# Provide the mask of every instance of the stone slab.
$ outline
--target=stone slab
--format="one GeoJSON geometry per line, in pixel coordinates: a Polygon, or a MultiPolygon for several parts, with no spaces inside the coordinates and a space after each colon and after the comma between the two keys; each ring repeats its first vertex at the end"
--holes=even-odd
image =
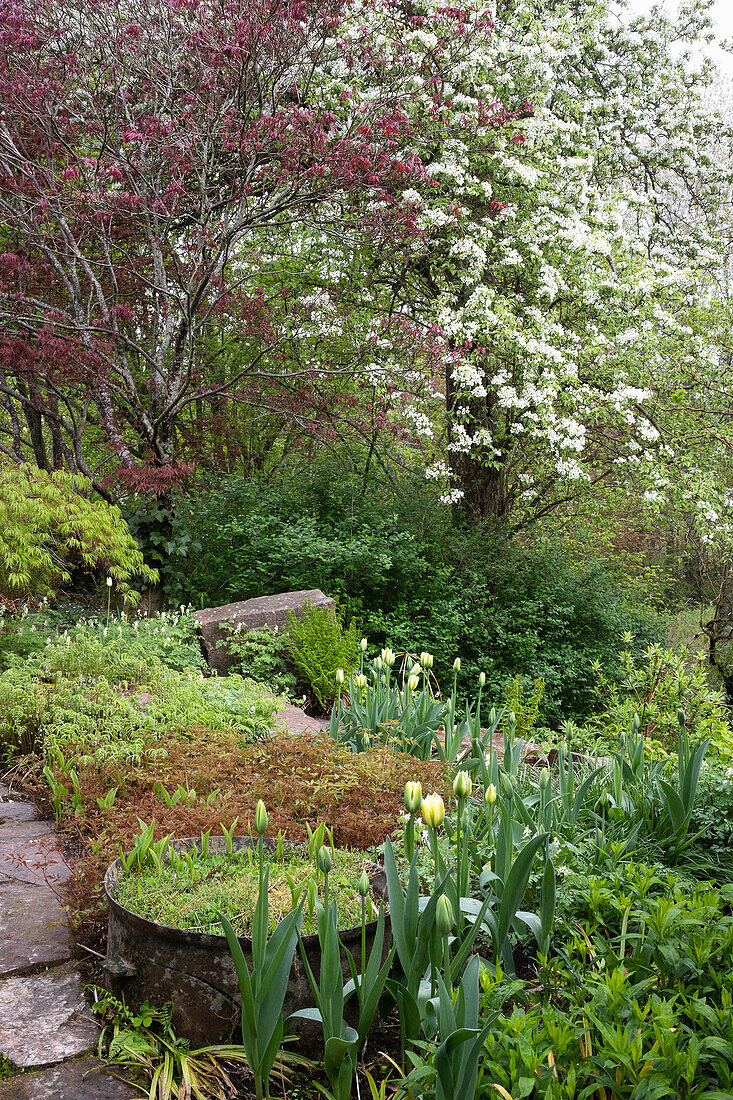
{"type": "Polygon", "coordinates": [[[307,715],[302,709],[287,703],[282,709],[276,712],[275,720],[285,726],[288,731],[293,734],[299,734],[309,731],[327,731],[330,724],[328,720],[320,719],[307,715]]]}
{"type": "Polygon", "coordinates": [[[92,1050],[98,1041],[99,1028],[84,998],[80,977],[75,967],[68,964],[44,973],[22,978],[10,977],[0,981],[0,1053],[21,1068],[50,1065],[92,1050]]]}
{"type": "Polygon", "coordinates": [[[0,880],[11,879],[22,882],[35,883],[43,882],[43,874],[41,868],[45,864],[48,875],[54,882],[65,882],[72,872],[63,860],[55,839],[53,825],[40,821],[7,820],[2,826],[0,833],[0,880]],[[18,858],[27,861],[28,867],[17,863],[18,858]]]}
{"type": "Polygon", "coordinates": [[[217,644],[228,636],[223,624],[228,623],[248,629],[260,629],[265,626],[285,628],[289,611],[300,615],[305,604],[335,610],[335,603],[333,599],[324,595],[320,590],[303,590],[261,597],[206,609],[193,613],[202,631],[203,646],[208,665],[221,673],[225,673],[236,663],[236,659],[228,655],[223,648],[217,648],[217,644]]]}
{"type": "Polygon", "coordinates": [[[33,966],[69,960],[71,956],[71,939],[69,930],[65,923],[65,913],[54,893],[44,882],[30,883],[9,878],[0,874],[0,978],[33,966]]]}
{"type": "Polygon", "coordinates": [[[30,822],[38,819],[38,815],[34,806],[30,802],[5,800],[0,799],[0,826],[4,826],[7,822],[30,822]]]}
{"type": "Polygon", "coordinates": [[[100,1063],[94,1058],[82,1057],[58,1066],[36,1072],[22,1074],[0,1084],[0,1100],[126,1100],[140,1095],[139,1091],[126,1084],[100,1069],[100,1063]]]}

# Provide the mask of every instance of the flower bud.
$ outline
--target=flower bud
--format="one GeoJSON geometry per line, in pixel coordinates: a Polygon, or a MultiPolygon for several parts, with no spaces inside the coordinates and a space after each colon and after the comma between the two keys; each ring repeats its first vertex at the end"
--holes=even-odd
{"type": "Polygon", "coordinates": [[[680,727],[684,727],[686,723],[686,715],[684,710],[681,706],[677,711],[677,720],[680,727]]]}
{"type": "Polygon", "coordinates": [[[482,689],[485,686],[486,682],[486,674],[482,671],[479,675],[479,685],[482,689]]]}
{"type": "Polygon", "coordinates": [[[365,674],[361,673],[354,677],[354,683],[357,688],[363,689],[367,686],[368,680],[365,674]]]}
{"type": "Polygon", "coordinates": [[[453,664],[453,671],[456,673],[460,672],[461,666],[461,662],[460,657],[457,657],[453,664]]]}
{"type": "Polygon", "coordinates": [[[345,677],[343,668],[338,668],[335,675],[336,683],[340,686],[344,684],[345,677]]]}
{"type": "Polygon", "coordinates": [[[542,792],[549,786],[551,778],[549,769],[545,767],[540,773],[538,781],[539,788],[542,792]]]}
{"type": "Polygon", "coordinates": [[[260,799],[257,804],[255,814],[255,829],[260,836],[264,835],[268,827],[268,817],[264,801],[260,799]]]}
{"type": "Polygon", "coordinates": [[[332,860],[330,851],[328,847],[323,844],[319,849],[317,856],[317,863],[318,867],[324,875],[330,873],[332,866],[332,860]]]}
{"type": "Polygon", "coordinates": [[[386,667],[391,668],[395,662],[395,652],[390,648],[381,649],[381,653],[380,655],[383,662],[386,667]]]}
{"type": "Polygon", "coordinates": [[[442,824],[445,814],[445,809],[443,800],[440,795],[433,793],[422,800],[421,810],[425,823],[431,828],[436,829],[442,824]]]}
{"type": "Polygon", "coordinates": [[[514,797],[514,788],[511,780],[506,773],[501,773],[501,781],[505,795],[510,799],[514,797]]]}
{"type": "Polygon", "coordinates": [[[414,814],[419,810],[422,802],[422,790],[420,781],[416,782],[409,781],[405,784],[404,795],[404,804],[407,811],[414,814]]]}
{"type": "Polygon", "coordinates": [[[408,688],[413,692],[417,690],[419,685],[419,677],[415,675],[411,675],[408,679],[407,684],[408,688]]]}
{"type": "Polygon", "coordinates": [[[496,802],[497,798],[497,790],[496,786],[492,783],[487,786],[484,797],[485,801],[488,805],[492,805],[496,802]]]}
{"type": "Polygon", "coordinates": [[[413,665],[410,671],[410,676],[420,676],[423,670],[420,664],[417,663],[413,665]]]}
{"type": "Polygon", "coordinates": [[[360,642],[360,646],[362,653],[366,652],[368,645],[368,641],[366,637],[362,637],[360,642]]]}
{"type": "Polygon", "coordinates": [[[111,576],[107,576],[106,581],[106,583],[108,587],[112,587],[113,583],[113,580],[111,576]]]}
{"type": "Polygon", "coordinates": [[[436,926],[440,935],[444,936],[450,933],[453,923],[453,912],[451,903],[449,899],[445,894],[441,894],[436,905],[435,916],[436,926]]]}
{"type": "Polygon", "coordinates": [[[461,799],[469,797],[472,791],[472,781],[468,773],[464,770],[459,770],[455,776],[453,784],[453,791],[457,798],[461,799]]]}
{"type": "Polygon", "coordinates": [[[366,898],[369,893],[371,884],[369,876],[365,868],[363,869],[358,882],[358,892],[362,898],[366,898]]]}
{"type": "Polygon", "coordinates": [[[420,653],[420,663],[423,669],[429,669],[433,667],[434,660],[431,654],[425,651],[420,653]]]}

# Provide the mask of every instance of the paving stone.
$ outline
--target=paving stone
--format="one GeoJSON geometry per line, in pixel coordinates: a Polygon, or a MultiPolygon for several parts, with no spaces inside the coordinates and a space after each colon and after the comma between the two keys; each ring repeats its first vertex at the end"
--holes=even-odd
{"type": "Polygon", "coordinates": [[[4,800],[0,797],[0,826],[4,826],[7,822],[30,821],[34,821],[38,819],[38,814],[32,803],[21,801],[4,800]]]}
{"type": "Polygon", "coordinates": [[[275,719],[283,724],[292,734],[299,734],[309,730],[328,730],[330,722],[307,715],[302,709],[291,704],[287,704],[275,714],[275,719]]]}
{"type": "Polygon", "coordinates": [[[65,882],[69,877],[71,872],[63,860],[57,845],[53,826],[46,822],[41,821],[5,820],[0,829],[0,879],[10,879],[21,882],[38,883],[44,882],[40,867],[45,863],[50,878],[55,882],[65,882]],[[21,857],[29,863],[28,868],[17,864],[16,857],[21,857]]]}
{"type": "Polygon", "coordinates": [[[11,977],[0,981],[0,1052],[18,1067],[47,1066],[92,1050],[98,1040],[99,1029],[84,999],[80,977],[75,967],[69,964],[54,969],[42,974],[24,978],[11,977]]]}
{"type": "Polygon", "coordinates": [[[55,1067],[31,1073],[25,1073],[0,1084],[0,1100],[124,1100],[141,1095],[138,1091],[97,1068],[101,1064],[94,1058],[82,1057],[55,1067]]]}
{"type": "Polygon", "coordinates": [[[65,923],[65,913],[54,893],[43,881],[28,883],[0,875],[0,977],[37,965],[68,960],[71,956],[71,939],[69,930],[65,923]]]}

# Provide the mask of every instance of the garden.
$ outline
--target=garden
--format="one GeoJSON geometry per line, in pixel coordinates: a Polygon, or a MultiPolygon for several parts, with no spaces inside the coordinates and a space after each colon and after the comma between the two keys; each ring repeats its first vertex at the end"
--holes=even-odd
{"type": "Polygon", "coordinates": [[[624,0],[470,0],[453,8],[426,0],[37,0],[0,3],[0,1100],[263,1100],[588,1100],[733,1098],[733,423],[731,277],[733,99],[710,51],[719,32],[713,0],[694,0],[675,14],[624,0]]]}

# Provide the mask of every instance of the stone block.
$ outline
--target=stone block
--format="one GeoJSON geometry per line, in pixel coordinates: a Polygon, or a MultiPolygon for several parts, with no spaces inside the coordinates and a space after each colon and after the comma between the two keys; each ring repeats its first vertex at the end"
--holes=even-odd
{"type": "Polygon", "coordinates": [[[220,674],[227,673],[237,661],[226,653],[223,647],[217,649],[217,644],[226,639],[227,633],[223,624],[228,623],[246,630],[259,629],[265,626],[284,628],[287,624],[288,613],[301,614],[305,604],[335,610],[335,601],[318,590],[305,590],[297,592],[289,592],[237,602],[196,612],[194,616],[201,627],[204,651],[208,664],[220,674]]]}
{"type": "Polygon", "coordinates": [[[22,1074],[0,1084],[0,1100],[129,1100],[140,1095],[140,1091],[105,1072],[97,1060],[90,1057],[81,1057],[57,1066],[36,1072],[22,1074]]]}
{"type": "Polygon", "coordinates": [[[26,977],[10,977],[0,981],[0,1052],[15,1065],[21,1068],[50,1065],[92,1050],[97,1044],[99,1028],[84,998],[79,974],[73,965],[67,964],[44,973],[26,977]]]}

